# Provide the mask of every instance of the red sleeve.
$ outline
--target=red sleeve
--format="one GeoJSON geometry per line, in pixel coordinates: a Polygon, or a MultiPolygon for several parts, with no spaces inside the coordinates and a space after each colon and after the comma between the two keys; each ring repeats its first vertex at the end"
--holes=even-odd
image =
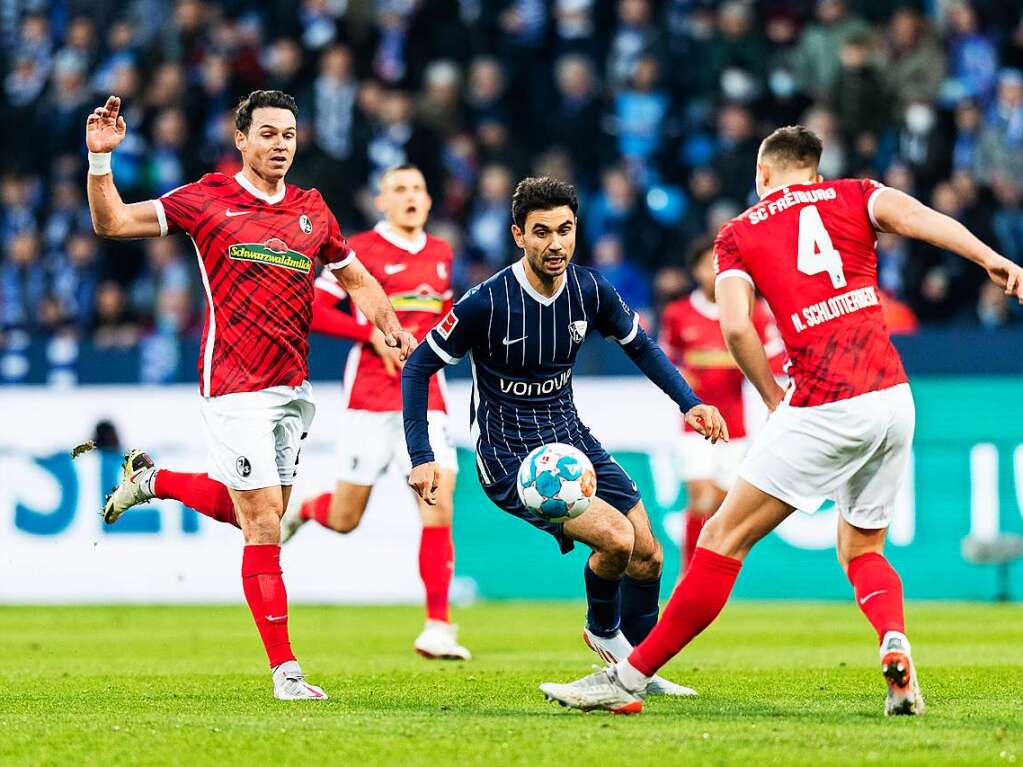
{"type": "Polygon", "coordinates": [[[374,328],[369,324],[359,323],[356,318],[336,306],[339,298],[337,292],[324,289],[318,280],[314,293],[312,321],[310,327],[310,331],[361,342],[367,342],[371,336],[374,328]]]}
{"type": "Polygon", "coordinates": [[[731,221],[722,228],[714,242],[714,267],[718,279],[725,276],[740,276],[753,284],[750,270],[743,257],[738,243],[735,229],[736,223],[731,221]]]}
{"type": "Polygon", "coordinates": [[[324,206],[328,225],[328,236],[319,252],[319,258],[322,264],[328,268],[335,269],[347,266],[355,257],[355,252],[350,246],[342,232],[336,218],[321,198],[321,202],[324,206]]]}
{"type": "Polygon", "coordinates": [[[762,300],[757,300],[754,306],[753,321],[770,363],[772,372],[776,375],[784,375],[784,368],[787,358],[785,346],[770,310],[762,300]]]}
{"type": "Polygon", "coordinates": [[[203,183],[206,178],[205,176],[198,181],[175,188],[153,201],[161,228],[161,236],[181,231],[191,234],[199,215],[206,206],[208,195],[203,183]]]}

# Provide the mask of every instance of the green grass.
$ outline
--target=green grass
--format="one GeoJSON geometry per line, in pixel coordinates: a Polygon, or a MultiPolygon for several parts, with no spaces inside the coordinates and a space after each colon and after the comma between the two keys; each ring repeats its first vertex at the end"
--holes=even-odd
{"type": "Polygon", "coordinates": [[[464,640],[478,656],[470,664],[426,662],[410,651],[421,613],[416,608],[293,607],[290,621],[296,648],[308,676],[333,696],[327,702],[283,703],[274,701],[251,619],[243,607],[0,608],[3,660],[0,672],[0,765],[244,764],[249,765],[550,765],[554,767],[697,765],[912,765],[1023,764],[1023,621],[1018,607],[951,604],[912,604],[909,616],[929,712],[923,718],[884,719],[882,685],[873,635],[852,604],[737,604],[666,669],[666,676],[700,689],[698,700],[652,700],[638,718],[570,712],[544,702],[536,687],[544,680],[567,680],[586,673],[595,659],[580,642],[581,604],[510,604],[481,605],[457,613],[464,640]]]}

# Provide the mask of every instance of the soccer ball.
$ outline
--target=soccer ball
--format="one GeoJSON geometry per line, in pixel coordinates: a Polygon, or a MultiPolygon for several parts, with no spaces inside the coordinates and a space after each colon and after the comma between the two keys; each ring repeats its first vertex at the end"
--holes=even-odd
{"type": "Polygon", "coordinates": [[[571,446],[559,443],[552,443],[537,448],[530,452],[523,461],[517,476],[517,487],[519,498],[526,507],[548,521],[562,522],[580,515],[588,508],[596,491],[596,477],[592,464],[585,454],[571,446]]]}

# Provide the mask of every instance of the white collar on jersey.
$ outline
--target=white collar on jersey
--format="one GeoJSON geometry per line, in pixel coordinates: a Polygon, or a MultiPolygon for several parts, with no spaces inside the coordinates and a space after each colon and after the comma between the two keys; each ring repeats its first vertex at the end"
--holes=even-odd
{"type": "Polygon", "coordinates": [[[266,194],[255,187],[244,175],[241,170],[233,177],[242,188],[257,198],[270,204],[276,204],[283,200],[287,190],[286,184],[278,194],[271,196],[266,194]]]}
{"type": "Polygon", "coordinates": [[[693,308],[697,313],[711,320],[719,320],[719,308],[717,304],[709,300],[700,288],[696,288],[690,295],[690,301],[693,308]]]}
{"type": "Polygon", "coordinates": [[[391,244],[412,254],[417,254],[423,250],[427,243],[427,234],[422,230],[417,237],[413,239],[409,239],[403,236],[398,232],[386,221],[380,221],[374,227],[374,231],[391,244]]]}
{"type": "Polygon", "coordinates": [[[568,269],[564,272],[561,284],[554,294],[549,297],[542,294],[533,288],[526,275],[522,261],[518,260],[512,265],[511,269],[513,274],[526,294],[544,306],[548,306],[554,303],[563,291],[568,281],[568,269]]]}

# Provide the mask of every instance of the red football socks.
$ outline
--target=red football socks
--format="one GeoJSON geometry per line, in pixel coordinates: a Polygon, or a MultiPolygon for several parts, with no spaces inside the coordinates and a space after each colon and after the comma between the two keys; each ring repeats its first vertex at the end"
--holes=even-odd
{"type": "Polygon", "coordinates": [[[280,545],[246,545],[243,550],[242,569],[242,581],[244,593],[266,651],[271,668],[295,658],[291,649],[288,628],[288,613],[287,596],[279,562],[280,545]]]}
{"type": "Polygon", "coordinates": [[[697,515],[690,511],[685,513],[685,523],[681,571],[684,575],[692,561],[699,537],[707,518],[702,516],[697,515]]]}
{"type": "Polygon", "coordinates": [[[153,492],[157,498],[177,500],[200,513],[213,519],[239,527],[236,516],[233,502],[226,486],[204,474],[175,472],[160,468],[156,473],[153,483],[153,492]]]}
{"type": "Polygon", "coordinates": [[[642,674],[652,676],[687,644],[713,622],[727,601],[742,565],[741,561],[715,553],[699,546],[695,551],[687,573],[676,587],[658,623],[643,642],[638,645],[629,657],[629,663],[642,674]]]}
{"type": "Polygon", "coordinates": [[[423,526],[419,556],[419,569],[426,593],[426,610],[428,619],[449,622],[448,594],[454,568],[454,551],[450,526],[427,527],[423,526]]]}
{"type": "Polygon", "coordinates": [[[905,634],[902,582],[898,574],[882,554],[871,552],[857,557],[849,563],[847,575],[854,588],[855,597],[858,605],[876,631],[880,642],[889,630],[905,634]]]}
{"type": "Polygon", "coordinates": [[[302,519],[315,521],[325,527],[330,528],[329,519],[330,510],[332,502],[332,493],[326,492],[302,502],[300,509],[300,515],[302,519]]]}

